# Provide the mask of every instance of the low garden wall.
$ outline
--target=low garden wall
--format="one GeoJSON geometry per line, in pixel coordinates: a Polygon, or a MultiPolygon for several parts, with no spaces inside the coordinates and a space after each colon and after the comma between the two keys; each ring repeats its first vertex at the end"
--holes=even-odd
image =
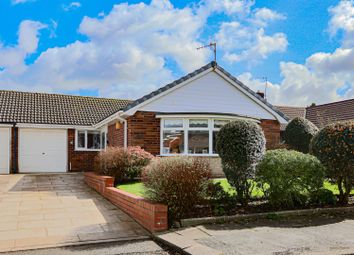
{"type": "Polygon", "coordinates": [[[168,229],[168,209],[166,205],[161,204],[150,201],[138,196],[129,193],[114,187],[114,178],[109,176],[100,176],[92,172],[85,172],[85,181],[88,185],[94,189],[133,218],[148,230],[151,232],[156,232],[163,231],[168,229]]]}

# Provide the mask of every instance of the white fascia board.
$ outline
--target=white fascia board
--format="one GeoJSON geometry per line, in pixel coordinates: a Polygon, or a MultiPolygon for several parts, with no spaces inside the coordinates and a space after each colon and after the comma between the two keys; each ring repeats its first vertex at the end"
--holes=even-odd
{"type": "Polygon", "coordinates": [[[9,124],[0,124],[0,127],[4,127],[9,128],[13,127],[13,125],[9,124]]]}
{"type": "Polygon", "coordinates": [[[124,122],[125,120],[126,119],[121,116],[123,112],[122,111],[118,111],[120,112],[117,112],[110,116],[98,123],[93,126],[93,127],[97,129],[102,127],[102,126],[106,125],[111,122],[118,119],[120,121],[124,122]]]}
{"type": "Polygon", "coordinates": [[[64,125],[46,124],[38,124],[22,123],[18,123],[17,122],[16,127],[23,128],[29,128],[48,129],[78,129],[89,130],[93,130],[96,129],[92,126],[87,126],[69,125],[64,125]]]}
{"type": "Polygon", "coordinates": [[[238,119],[256,121],[254,122],[260,123],[260,119],[258,118],[251,117],[245,116],[237,116],[227,115],[219,114],[221,115],[215,114],[197,114],[189,113],[187,114],[158,114],[157,113],[156,118],[161,118],[165,119],[172,118],[205,118],[224,119],[238,119]]]}
{"type": "Polygon", "coordinates": [[[286,120],[272,109],[246,90],[236,83],[222,72],[217,69],[215,69],[215,72],[225,79],[227,81],[246,95],[256,103],[259,105],[271,114],[282,124],[286,124],[289,122],[286,120]]]}
{"type": "Polygon", "coordinates": [[[135,114],[139,109],[140,108],[162,97],[172,92],[177,89],[182,87],[195,80],[198,79],[203,76],[215,69],[213,67],[209,67],[211,68],[207,69],[200,73],[194,76],[167,90],[149,99],[134,107],[130,109],[125,112],[123,112],[122,116],[131,116],[135,114]]]}

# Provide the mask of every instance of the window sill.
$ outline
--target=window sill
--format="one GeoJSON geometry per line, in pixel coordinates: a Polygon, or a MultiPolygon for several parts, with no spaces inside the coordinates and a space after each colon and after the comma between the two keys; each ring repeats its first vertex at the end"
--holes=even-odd
{"type": "Polygon", "coordinates": [[[163,157],[174,156],[184,156],[199,157],[219,157],[219,155],[217,154],[160,154],[159,156],[163,157]]]}
{"type": "Polygon", "coordinates": [[[105,150],[103,149],[82,149],[76,148],[75,151],[84,152],[90,151],[89,152],[91,151],[94,152],[98,152],[102,150],[105,150]]]}

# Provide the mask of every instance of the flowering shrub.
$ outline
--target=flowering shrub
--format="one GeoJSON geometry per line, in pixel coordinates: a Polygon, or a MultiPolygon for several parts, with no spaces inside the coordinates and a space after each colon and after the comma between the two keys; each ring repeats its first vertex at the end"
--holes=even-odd
{"type": "Polygon", "coordinates": [[[135,147],[128,147],[127,149],[120,147],[108,147],[105,151],[101,151],[95,159],[95,170],[97,174],[103,175],[107,175],[115,177],[115,181],[118,182],[129,179],[133,179],[140,176],[143,169],[154,157],[148,152],[137,146],[135,147]]]}
{"type": "Polygon", "coordinates": [[[264,158],[257,167],[257,179],[262,186],[268,186],[264,189],[266,197],[273,206],[278,207],[293,207],[298,205],[302,205],[307,201],[307,196],[319,190],[323,185],[325,173],[324,167],[317,158],[311,155],[305,154],[295,151],[281,149],[279,150],[275,150],[267,151],[264,158]]]}
{"type": "Polygon", "coordinates": [[[311,141],[310,152],[318,158],[327,168],[327,176],[337,181],[340,194],[339,195],[339,202],[343,204],[348,203],[348,199],[354,179],[354,121],[348,121],[346,122],[340,122],[328,125],[319,131],[311,141]]]}
{"type": "Polygon", "coordinates": [[[292,119],[292,121],[286,126],[285,133],[285,141],[288,146],[292,149],[305,153],[309,153],[309,146],[310,142],[314,135],[318,132],[318,128],[310,121],[306,119],[299,117],[292,119]]]}
{"type": "Polygon", "coordinates": [[[264,134],[260,126],[255,122],[243,120],[237,120],[223,126],[218,134],[216,144],[217,150],[221,158],[223,170],[228,181],[237,191],[237,199],[244,205],[246,206],[251,196],[252,189],[249,179],[254,177],[256,164],[262,159],[265,151],[265,144],[266,142],[264,134]]]}
{"type": "Polygon", "coordinates": [[[191,157],[175,156],[177,157],[160,158],[156,158],[148,165],[143,173],[143,180],[144,184],[147,189],[147,194],[150,199],[154,201],[163,203],[168,205],[170,216],[169,218],[176,220],[185,217],[193,210],[195,205],[199,204],[204,198],[207,185],[208,185],[211,171],[209,164],[205,159],[191,157]]]}

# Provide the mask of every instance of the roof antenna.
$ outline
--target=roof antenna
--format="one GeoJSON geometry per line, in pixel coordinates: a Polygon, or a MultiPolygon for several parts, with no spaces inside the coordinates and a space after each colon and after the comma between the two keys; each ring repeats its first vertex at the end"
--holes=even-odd
{"type": "Polygon", "coordinates": [[[210,42],[209,44],[201,46],[202,47],[195,48],[198,50],[205,48],[213,48],[214,56],[214,61],[216,64],[216,42],[210,42]]]}
{"type": "Polygon", "coordinates": [[[266,101],[267,97],[267,93],[268,81],[266,76],[261,78],[264,80],[265,84],[264,98],[266,101]]]}

